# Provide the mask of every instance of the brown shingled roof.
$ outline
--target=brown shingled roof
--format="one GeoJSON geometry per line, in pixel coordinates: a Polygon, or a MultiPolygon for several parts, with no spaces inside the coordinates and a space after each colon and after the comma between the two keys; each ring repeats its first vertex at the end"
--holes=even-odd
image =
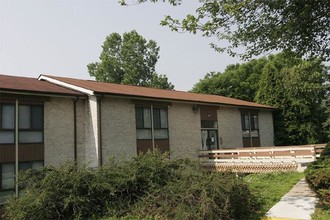
{"type": "Polygon", "coordinates": [[[44,75],[44,76],[86,89],[94,91],[96,93],[119,95],[132,96],[146,98],[152,98],[166,100],[172,100],[179,101],[218,104],[257,108],[276,109],[273,107],[259,104],[252,102],[245,101],[216,95],[209,95],[178,91],[169,90],[165,90],[150,88],[136,86],[124,85],[109,83],[95,81],[89,80],[84,80],[71,78],[52,76],[48,75],[44,75]]]}
{"type": "Polygon", "coordinates": [[[0,74],[0,91],[24,92],[42,93],[46,94],[63,95],[70,95],[79,96],[83,95],[82,93],[78,92],[65,88],[61,87],[45,81],[40,81],[34,78],[23,77],[6,75],[0,74]]]}

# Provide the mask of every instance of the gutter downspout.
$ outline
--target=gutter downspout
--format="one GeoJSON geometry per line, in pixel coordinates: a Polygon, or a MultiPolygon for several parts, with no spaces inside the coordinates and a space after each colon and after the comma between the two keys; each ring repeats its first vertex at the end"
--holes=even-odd
{"type": "Polygon", "coordinates": [[[252,126],[251,116],[250,112],[248,112],[249,122],[249,127],[250,141],[250,146],[253,147],[252,130],[251,126],[252,126]]]}
{"type": "Polygon", "coordinates": [[[15,197],[19,197],[18,179],[19,165],[18,148],[19,150],[18,145],[18,126],[19,125],[18,118],[19,113],[18,107],[19,107],[18,103],[18,99],[16,99],[15,106],[15,197]]]}
{"type": "Polygon", "coordinates": [[[154,152],[155,150],[155,143],[154,128],[154,120],[153,109],[153,105],[151,105],[151,127],[152,133],[151,131],[152,137],[152,146],[154,152]]]}
{"type": "Polygon", "coordinates": [[[101,105],[103,98],[104,100],[104,95],[101,95],[101,96],[97,98],[97,104],[98,112],[97,116],[98,130],[98,141],[99,151],[98,159],[99,157],[98,165],[101,166],[103,165],[103,160],[102,143],[102,126],[101,122],[102,118],[102,109],[101,105]]]}
{"type": "Polygon", "coordinates": [[[75,99],[73,104],[74,122],[74,163],[77,164],[77,103],[79,99],[79,97],[75,97],[77,98],[75,99]]]}

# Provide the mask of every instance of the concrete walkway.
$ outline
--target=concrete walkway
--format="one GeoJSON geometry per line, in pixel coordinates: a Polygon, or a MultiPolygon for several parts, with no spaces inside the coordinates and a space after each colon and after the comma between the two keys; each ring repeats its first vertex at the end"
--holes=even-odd
{"type": "Polygon", "coordinates": [[[266,219],[270,220],[282,219],[282,220],[286,219],[305,220],[310,220],[313,213],[315,209],[315,206],[317,201],[315,193],[311,190],[305,180],[306,179],[301,179],[289,192],[282,197],[280,201],[271,208],[266,214],[266,219]]]}

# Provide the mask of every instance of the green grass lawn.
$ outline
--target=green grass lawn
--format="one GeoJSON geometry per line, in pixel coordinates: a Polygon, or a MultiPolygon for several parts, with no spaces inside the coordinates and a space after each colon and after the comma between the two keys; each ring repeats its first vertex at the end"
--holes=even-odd
{"type": "Polygon", "coordinates": [[[261,211],[261,215],[263,215],[273,206],[280,200],[282,196],[288,192],[304,175],[303,173],[293,172],[289,172],[287,173],[278,173],[256,174],[251,174],[244,177],[245,182],[248,184],[252,192],[257,195],[257,196],[264,205],[261,211]]]}

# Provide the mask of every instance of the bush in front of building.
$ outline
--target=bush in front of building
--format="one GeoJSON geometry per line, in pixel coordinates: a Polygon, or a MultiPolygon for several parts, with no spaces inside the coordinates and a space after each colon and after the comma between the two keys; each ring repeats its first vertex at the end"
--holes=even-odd
{"type": "Polygon", "coordinates": [[[325,209],[330,209],[330,143],[328,143],[322,153],[319,159],[310,164],[305,171],[305,177],[311,188],[317,192],[319,199],[319,205],[325,209]]]}
{"type": "Polygon", "coordinates": [[[117,163],[113,160],[100,168],[78,167],[73,164],[66,164],[58,168],[54,167],[46,167],[41,170],[30,170],[21,177],[20,186],[25,189],[19,198],[11,197],[5,207],[6,218],[11,219],[95,219],[105,217],[119,218],[133,216],[144,218],[177,219],[234,219],[246,219],[257,211],[258,207],[256,200],[242,180],[232,174],[208,173],[202,171],[198,163],[190,160],[169,160],[169,155],[158,152],[150,152],[121,163],[117,163]]]}
{"type": "Polygon", "coordinates": [[[138,216],[144,218],[150,216],[156,216],[160,219],[244,219],[248,219],[256,214],[260,209],[260,205],[245,184],[233,174],[196,172],[196,170],[190,169],[182,172],[179,178],[171,181],[162,188],[157,189],[140,200],[132,210],[132,216],[138,216]]]}

